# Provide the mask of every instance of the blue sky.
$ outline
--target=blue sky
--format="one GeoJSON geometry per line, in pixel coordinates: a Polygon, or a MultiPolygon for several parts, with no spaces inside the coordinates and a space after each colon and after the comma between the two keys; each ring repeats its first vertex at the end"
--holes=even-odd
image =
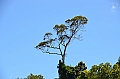
{"type": "Polygon", "coordinates": [[[74,40],[69,46],[67,50],[66,64],[69,65],[75,66],[80,61],[81,61],[85,62],[88,68],[89,69],[90,69],[92,65],[97,64],[97,65],[101,63],[109,62],[112,64],[116,63],[120,54],[120,1],[118,0],[65,0],[1,0],[0,3],[0,79],[14,79],[18,77],[19,77],[23,78],[27,76],[31,73],[36,74],[41,74],[47,79],[53,79],[57,77],[58,77],[57,71],[57,67],[58,61],[61,57],[54,55],[43,54],[41,51],[34,48],[40,41],[42,41],[44,33],[48,32],[52,32],[54,34],[53,28],[55,24],[63,24],[65,20],[66,20],[75,16],[78,15],[86,16],[89,20],[85,27],[86,33],[85,31],[82,35],[83,37],[83,41],[74,40]]]}

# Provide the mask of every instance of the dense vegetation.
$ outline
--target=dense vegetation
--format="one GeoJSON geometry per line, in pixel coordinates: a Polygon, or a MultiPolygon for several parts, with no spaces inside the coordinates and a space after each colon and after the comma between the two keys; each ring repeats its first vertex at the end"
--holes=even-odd
{"type": "MultiPolygon", "coordinates": [[[[118,62],[117,62],[113,65],[112,66],[109,62],[103,63],[98,64],[100,65],[93,65],[90,70],[87,70],[87,68],[85,64],[85,63],[82,62],[82,61],[78,63],[79,64],[74,67],[72,66],[68,66],[61,62],[61,60],[59,60],[58,69],[59,78],[54,78],[57,79],[120,79],[120,58],[119,56],[118,62]]],[[[42,75],[37,75],[30,74],[30,75],[26,77],[28,78],[22,78],[25,79],[44,79],[42,75]]],[[[18,79],[23,79],[21,78],[15,78],[18,79]]]]}
{"type": "MultiPolygon", "coordinates": [[[[119,61],[115,64],[113,66],[109,63],[108,62],[104,64],[105,63],[102,63],[98,65],[93,65],[91,69],[90,70],[86,70],[87,66],[86,68],[85,63],[82,62],[78,63],[78,65],[74,67],[68,66],[64,65],[66,64],[60,63],[59,64],[58,71],[59,75],[59,79],[120,79],[120,60],[119,61]]],[[[119,58],[120,59],[120,56],[119,58]]]]}

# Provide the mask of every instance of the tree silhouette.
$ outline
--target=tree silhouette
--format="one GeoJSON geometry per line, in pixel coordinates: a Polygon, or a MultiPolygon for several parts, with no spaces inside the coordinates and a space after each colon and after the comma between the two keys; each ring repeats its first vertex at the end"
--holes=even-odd
{"type": "Polygon", "coordinates": [[[65,59],[66,53],[67,48],[71,41],[72,40],[76,39],[81,40],[82,36],[81,35],[83,31],[84,27],[84,24],[86,24],[88,20],[86,17],[82,16],[75,16],[74,18],[66,20],[65,22],[66,24],[55,25],[53,28],[54,29],[56,33],[56,37],[54,38],[52,38],[52,35],[54,35],[50,32],[45,33],[43,41],[44,39],[44,41],[39,43],[35,48],[39,49],[44,53],[53,54],[60,55],[62,58],[62,62],[65,63],[65,59]],[[51,49],[54,49],[59,50],[59,54],[58,52],[50,52],[51,49]]]}

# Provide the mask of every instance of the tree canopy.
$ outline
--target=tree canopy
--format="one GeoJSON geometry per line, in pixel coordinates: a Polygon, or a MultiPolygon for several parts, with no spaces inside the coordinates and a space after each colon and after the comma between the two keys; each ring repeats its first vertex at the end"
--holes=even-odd
{"type": "Polygon", "coordinates": [[[14,79],[46,79],[42,77],[44,76],[40,75],[35,75],[31,73],[30,75],[29,75],[25,78],[18,78],[20,77],[16,78],[14,79]]]}
{"type": "Polygon", "coordinates": [[[106,62],[105,64],[103,63],[98,64],[100,65],[93,65],[90,70],[87,70],[85,64],[86,63],[80,62],[82,65],[80,66],[78,65],[77,69],[75,65],[75,67],[70,66],[66,66],[66,65],[62,63],[63,64],[59,65],[59,70],[58,68],[59,72],[58,70],[59,75],[59,79],[120,79],[120,68],[119,64],[114,64],[113,67],[110,63],[106,62]],[[80,67],[84,68],[82,69],[78,68],[80,67]]]}

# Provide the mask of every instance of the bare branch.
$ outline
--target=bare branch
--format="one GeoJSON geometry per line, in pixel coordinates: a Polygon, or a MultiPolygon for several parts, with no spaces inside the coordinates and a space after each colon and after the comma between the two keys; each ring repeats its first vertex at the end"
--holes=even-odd
{"type": "Polygon", "coordinates": [[[44,52],[42,53],[54,54],[60,55],[62,54],[56,53],[48,52],[44,52]]]}
{"type": "Polygon", "coordinates": [[[63,54],[61,48],[59,43],[59,46],[58,44],[61,55],[63,54]]]}
{"type": "Polygon", "coordinates": [[[55,49],[60,49],[57,47],[47,45],[46,47],[52,48],[55,49]]]}

